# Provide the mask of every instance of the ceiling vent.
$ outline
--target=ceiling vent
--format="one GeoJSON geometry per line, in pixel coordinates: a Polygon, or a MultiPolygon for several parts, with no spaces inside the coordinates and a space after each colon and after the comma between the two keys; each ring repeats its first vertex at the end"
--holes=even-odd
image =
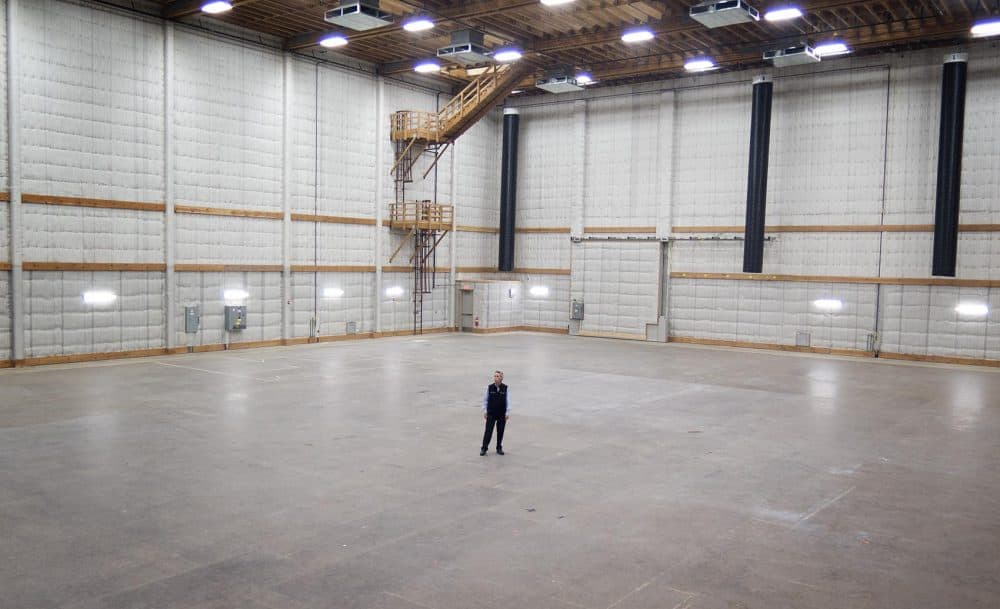
{"type": "Polygon", "coordinates": [[[815,52],[813,48],[805,44],[801,44],[783,49],[766,51],[763,55],[763,59],[772,61],[774,67],[784,67],[796,65],[812,64],[820,62],[821,58],[815,52]]]}
{"type": "Polygon", "coordinates": [[[393,24],[393,16],[388,13],[381,11],[377,0],[363,0],[358,2],[344,3],[338,7],[328,10],[324,16],[325,21],[349,29],[361,31],[373,29],[393,24]]]}
{"type": "Polygon", "coordinates": [[[723,0],[716,2],[707,2],[691,7],[689,11],[690,17],[709,28],[714,28],[759,21],[760,17],[758,11],[742,0],[723,0]]]}
{"type": "Polygon", "coordinates": [[[484,33],[474,30],[462,30],[451,33],[451,45],[437,49],[437,57],[467,66],[485,63],[491,60],[491,53],[484,45],[484,33]]]}
{"type": "Polygon", "coordinates": [[[576,78],[567,76],[553,76],[537,80],[536,87],[551,93],[563,93],[579,91],[584,88],[577,83],[576,78]]]}

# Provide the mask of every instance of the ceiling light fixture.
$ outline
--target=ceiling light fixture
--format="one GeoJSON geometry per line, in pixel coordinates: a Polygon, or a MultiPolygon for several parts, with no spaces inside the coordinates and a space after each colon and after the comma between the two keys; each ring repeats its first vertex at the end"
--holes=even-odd
{"type": "Polygon", "coordinates": [[[515,61],[521,58],[523,53],[518,49],[510,47],[506,48],[500,49],[493,53],[493,59],[498,62],[505,63],[515,61]]]}
{"type": "Polygon", "coordinates": [[[318,44],[326,48],[333,48],[345,46],[348,42],[347,38],[340,34],[334,34],[323,37],[318,44]]]}
{"type": "Polygon", "coordinates": [[[994,17],[978,21],[971,27],[971,33],[973,37],[986,37],[1000,35],[1000,18],[994,17]]]}
{"type": "Polygon", "coordinates": [[[567,4],[574,0],[541,0],[541,4],[548,6],[556,6],[560,5],[567,4]]]}
{"type": "Polygon", "coordinates": [[[625,31],[621,36],[621,40],[626,43],[635,43],[647,41],[652,39],[656,36],[650,29],[643,27],[625,31]]]}
{"type": "Polygon", "coordinates": [[[816,54],[821,57],[835,56],[850,53],[850,50],[844,42],[840,41],[828,41],[820,44],[813,49],[816,54]]]}
{"type": "Polygon", "coordinates": [[[784,7],[770,10],[764,16],[765,20],[773,22],[793,19],[801,17],[803,14],[800,8],[794,7],[784,7]]]}
{"type": "Polygon", "coordinates": [[[435,24],[431,19],[425,16],[418,16],[405,21],[402,26],[405,31],[412,32],[419,32],[428,30],[433,28],[435,24]]]}
{"type": "Polygon", "coordinates": [[[230,11],[233,7],[230,1],[224,0],[212,0],[202,4],[201,11],[208,14],[218,14],[230,11]]]}
{"type": "Polygon", "coordinates": [[[441,68],[441,64],[434,60],[426,60],[418,63],[414,66],[414,70],[419,73],[432,73],[440,71],[441,68]]]}
{"type": "Polygon", "coordinates": [[[688,60],[684,65],[685,70],[692,72],[701,72],[711,70],[717,68],[716,64],[710,58],[704,57],[699,57],[688,60]]]}
{"type": "Polygon", "coordinates": [[[589,73],[585,72],[581,72],[576,75],[575,79],[578,85],[587,85],[592,84],[595,82],[593,78],[589,73]]]}

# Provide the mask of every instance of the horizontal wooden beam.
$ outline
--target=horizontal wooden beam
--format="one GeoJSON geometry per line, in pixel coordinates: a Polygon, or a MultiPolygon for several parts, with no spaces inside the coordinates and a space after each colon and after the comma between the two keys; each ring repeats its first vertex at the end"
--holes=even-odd
{"type": "Polygon", "coordinates": [[[948,364],[967,365],[984,366],[997,368],[1000,367],[1000,360],[995,360],[979,358],[910,354],[887,352],[882,351],[877,355],[881,359],[910,361],[948,364]]]}
{"type": "Polygon", "coordinates": [[[538,268],[516,267],[513,272],[522,274],[543,275],[550,275],[567,276],[571,275],[571,269],[555,268],[538,268]]]}
{"type": "Polygon", "coordinates": [[[20,196],[24,204],[36,204],[80,207],[159,212],[165,212],[165,204],[157,202],[142,202],[62,196],[24,193],[20,196]]]}
{"type": "Polygon", "coordinates": [[[58,262],[26,261],[21,265],[24,271],[54,271],[77,272],[98,272],[107,271],[130,272],[164,272],[166,268],[166,263],[104,263],[82,262],[58,262]]]}
{"type": "Polygon", "coordinates": [[[281,211],[262,211],[246,209],[232,209],[213,207],[185,205],[175,205],[174,210],[176,214],[188,214],[251,218],[281,220],[285,217],[281,211]]]}
{"type": "Polygon", "coordinates": [[[461,232],[486,233],[499,233],[499,228],[493,227],[476,226],[468,225],[456,225],[456,231],[461,232]]]}
{"type": "Polygon", "coordinates": [[[12,267],[11,263],[7,262],[0,262],[0,271],[11,271],[12,267]]]}
{"type": "Polygon", "coordinates": [[[185,264],[175,264],[175,272],[276,272],[280,273],[283,269],[282,265],[246,264],[185,264]]]}
{"type": "Polygon", "coordinates": [[[519,227],[515,229],[515,233],[532,234],[570,234],[571,230],[570,227],[519,227]]]}
{"type": "Polygon", "coordinates": [[[483,266],[460,266],[456,268],[456,273],[494,273],[498,272],[498,268],[494,266],[495,267],[483,266]]]}
{"type": "Polygon", "coordinates": [[[809,275],[738,273],[694,272],[675,271],[670,273],[670,277],[676,279],[697,279],[743,281],[769,281],[811,283],[829,283],[929,286],[991,288],[1000,287],[1000,280],[980,279],[959,279],[935,277],[929,278],[869,277],[809,275]]]}
{"type": "Polygon", "coordinates": [[[584,226],[584,233],[591,234],[656,234],[656,226],[630,226],[584,226]]]}
{"type": "Polygon", "coordinates": [[[10,198],[10,196],[9,192],[3,191],[4,192],[0,192],[0,202],[9,202],[10,198]]]}
{"type": "Polygon", "coordinates": [[[374,273],[376,269],[375,265],[291,265],[291,272],[335,272],[358,273],[374,273]]]}
{"type": "Polygon", "coordinates": [[[376,219],[372,218],[350,217],[326,215],[320,215],[296,213],[291,213],[291,221],[341,224],[362,225],[376,225],[376,219]]]}
{"type": "Polygon", "coordinates": [[[628,340],[646,341],[646,335],[638,333],[612,332],[596,331],[580,331],[577,335],[579,336],[597,338],[606,338],[628,340]]]}

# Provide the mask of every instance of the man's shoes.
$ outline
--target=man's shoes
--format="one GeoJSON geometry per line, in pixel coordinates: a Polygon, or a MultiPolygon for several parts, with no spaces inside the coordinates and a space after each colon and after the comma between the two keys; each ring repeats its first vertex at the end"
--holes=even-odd
{"type": "Polygon", "coordinates": [[[487,450],[485,449],[481,449],[480,454],[480,456],[485,456],[487,452],[487,450]]]}
{"type": "Polygon", "coordinates": [[[500,455],[504,455],[505,454],[504,452],[501,448],[497,448],[496,452],[500,455]]]}

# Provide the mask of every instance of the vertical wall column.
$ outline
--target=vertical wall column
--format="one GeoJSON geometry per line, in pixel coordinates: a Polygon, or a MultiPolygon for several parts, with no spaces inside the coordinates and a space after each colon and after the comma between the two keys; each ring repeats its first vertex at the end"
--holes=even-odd
{"type": "Polygon", "coordinates": [[[451,156],[450,177],[452,200],[452,224],[449,236],[449,284],[448,325],[453,328],[458,326],[456,307],[457,292],[456,288],[457,276],[457,249],[458,245],[457,234],[457,217],[459,197],[457,183],[457,172],[458,156],[456,152],[457,142],[452,144],[450,152],[451,156]]]}
{"type": "Polygon", "coordinates": [[[382,265],[383,261],[383,197],[385,168],[384,151],[388,135],[384,118],[384,101],[385,85],[383,76],[377,76],[375,108],[376,120],[376,150],[375,211],[376,215],[375,238],[375,287],[373,308],[374,322],[374,332],[382,332],[382,301],[383,279],[382,265]]]}
{"type": "Polygon", "coordinates": [[[10,289],[12,332],[11,336],[12,358],[15,362],[19,362],[25,358],[24,296],[21,242],[22,232],[21,182],[20,163],[20,109],[19,82],[20,74],[18,58],[19,48],[17,32],[18,10],[19,0],[7,0],[7,110],[8,144],[9,221],[10,257],[11,270],[10,279],[10,289]]]}
{"type": "Polygon", "coordinates": [[[584,207],[587,172],[586,167],[586,118],[587,102],[583,100],[575,100],[573,104],[573,152],[573,169],[574,175],[572,197],[570,203],[570,234],[572,238],[581,239],[584,233],[584,207]]]}
{"type": "Polygon", "coordinates": [[[968,54],[954,53],[945,56],[942,85],[935,219],[932,270],[934,276],[955,277],[957,253],[961,176],[961,169],[968,54]]]}
{"type": "Polygon", "coordinates": [[[763,75],[754,79],[753,86],[749,163],[744,248],[743,273],[762,273],[768,164],[769,158],[769,141],[773,83],[770,76],[763,75]]]}
{"type": "Polygon", "coordinates": [[[282,271],[281,336],[282,340],[288,340],[292,333],[290,329],[293,309],[293,298],[291,286],[291,199],[292,177],[292,119],[294,92],[293,85],[294,67],[292,55],[286,52],[283,64],[283,93],[282,168],[282,271]]]}
{"type": "Polygon", "coordinates": [[[173,109],[174,89],[174,24],[170,21],[164,21],[164,143],[163,147],[164,177],[164,199],[165,203],[164,228],[165,277],[164,282],[166,318],[165,329],[165,346],[169,349],[176,346],[176,304],[177,289],[175,277],[175,259],[176,255],[175,236],[176,232],[174,178],[174,113],[173,109]]]}
{"type": "Polygon", "coordinates": [[[500,228],[499,239],[499,259],[498,270],[502,272],[513,272],[515,263],[515,240],[517,173],[518,153],[519,117],[518,110],[514,108],[504,109],[501,174],[500,228]]]}

